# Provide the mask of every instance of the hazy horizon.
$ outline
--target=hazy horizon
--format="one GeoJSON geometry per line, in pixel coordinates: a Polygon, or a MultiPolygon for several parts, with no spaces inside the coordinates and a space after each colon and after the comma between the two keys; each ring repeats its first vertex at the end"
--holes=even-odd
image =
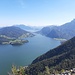
{"type": "Polygon", "coordinates": [[[57,25],[61,25],[66,23],[69,22],[75,18],[75,14],[74,16],[75,12],[74,8],[75,6],[75,0],[1,0],[0,3],[0,27],[10,26],[18,24],[18,25],[21,24],[27,25],[30,26],[42,26],[57,25]]]}

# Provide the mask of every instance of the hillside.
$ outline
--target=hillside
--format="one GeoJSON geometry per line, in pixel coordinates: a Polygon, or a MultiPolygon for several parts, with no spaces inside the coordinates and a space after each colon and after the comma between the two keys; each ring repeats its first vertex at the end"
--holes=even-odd
{"type": "Polygon", "coordinates": [[[74,67],[75,67],[75,37],[73,38],[61,45],[55,48],[40,56],[34,60],[30,66],[29,66],[27,71],[29,75],[38,75],[38,73],[43,72],[45,71],[45,67],[48,66],[50,70],[53,70],[51,71],[56,70],[61,71],[63,69],[70,69],[74,67]]]}
{"type": "Polygon", "coordinates": [[[15,39],[8,37],[4,35],[0,35],[0,45],[5,45],[9,44],[12,45],[21,45],[28,42],[28,40],[19,39],[15,39]]]}
{"type": "Polygon", "coordinates": [[[5,36],[0,36],[0,44],[3,44],[3,42],[8,42],[10,38],[9,38],[5,36]]]}
{"type": "Polygon", "coordinates": [[[48,27],[43,27],[40,31],[36,32],[39,33],[43,35],[45,35],[50,34],[48,33],[52,31],[52,30],[57,28],[57,26],[46,26],[48,27]]]}
{"type": "Polygon", "coordinates": [[[75,19],[70,22],[64,24],[60,26],[48,26],[43,28],[39,31],[36,33],[39,33],[43,35],[47,36],[51,38],[58,38],[69,39],[75,36],[75,27],[74,29],[75,25],[75,19]],[[64,35],[64,36],[63,37],[63,35],[64,35]]]}
{"type": "Polygon", "coordinates": [[[26,37],[31,36],[33,36],[33,34],[24,30],[23,30],[20,28],[13,26],[9,26],[11,27],[5,27],[0,29],[0,35],[4,35],[11,38],[18,38],[22,36],[26,37]]]}

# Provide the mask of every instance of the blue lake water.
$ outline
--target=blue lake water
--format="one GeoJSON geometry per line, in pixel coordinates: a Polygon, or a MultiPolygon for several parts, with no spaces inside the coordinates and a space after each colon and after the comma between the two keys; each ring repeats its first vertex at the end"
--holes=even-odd
{"type": "Polygon", "coordinates": [[[33,37],[25,38],[29,40],[29,42],[19,46],[5,45],[0,45],[0,75],[7,75],[7,72],[9,72],[11,68],[12,64],[19,66],[24,66],[28,65],[37,57],[41,55],[51,49],[56,47],[56,46],[60,45],[60,41],[55,40],[41,35],[39,34],[35,34],[37,35],[33,37]]]}

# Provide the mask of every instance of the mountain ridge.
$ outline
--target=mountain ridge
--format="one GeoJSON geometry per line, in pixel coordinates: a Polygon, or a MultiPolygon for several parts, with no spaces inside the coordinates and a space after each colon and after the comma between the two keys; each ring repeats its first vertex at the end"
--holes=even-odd
{"type": "Polygon", "coordinates": [[[53,38],[59,38],[68,39],[66,40],[70,39],[75,36],[74,32],[75,34],[75,27],[74,29],[75,25],[75,19],[70,22],[64,24],[60,26],[48,26],[43,28],[39,31],[36,33],[39,33],[48,37],[53,38]]]}

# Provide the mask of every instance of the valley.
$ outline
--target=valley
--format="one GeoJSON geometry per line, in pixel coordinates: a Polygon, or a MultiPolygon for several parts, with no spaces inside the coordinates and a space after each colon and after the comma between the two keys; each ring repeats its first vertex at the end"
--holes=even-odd
{"type": "MultiPolygon", "coordinates": [[[[74,56],[73,52],[74,52],[74,48],[75,42],[74,44],[75,37],[73,38],[72,38],[74,35],[69,37],[63,38],[66,36],[62,37],[59,37],[65,32],[66,33],[68,34],[68,32],[64,30],[64,32],[63,32],[62,30],[62,34],[60,33],[57,33],[60,29],[63,30],[63,26],[65,27],[67,25],[62,25],[62,26],[58,27],[57,26],[53,26],[45,27],[40,30],[40,29],[36,32],[37,31],[32,29],[25,31],[27,30],[22,29],[21,26],[19,27],[14,26],[6,27],[0,29],[0,46],[1,52],[0,56],[3,58],[1,58],[2,62],[5,61],[8,67],[7,67],[8,69],[3,70],[0,74],[6,75],[8,71],[9,75],[11,71],[11,65],[22,66],[29,66],[26,69],[27,75],[35,75],[42,74],[44,73],[46,68],[52,71],[55,69],[56,70],[59,72],[63,69],[65,70],[66,68],[70,69],[73,68],[74,63],[72,63],[70,62],[72,61],[74,62],[73,56],[74,56]],[[6,61],[3,59],[7,58],[8,60],[6,61]],[[49,31],[53,32],[49,34],[49,31]],[[52,37],[49,37],[49,35],[52,35],[52,37]],[[56,37],[57,34],[60,35],[56,37]],[[72,53],[70,50],[73,50],[73,51],[72,53]],[[73,39],[69,40],[71,38],[73,39]],[[1,54],[5,53],[4,54],[4,55],[1,54]],[[42,71],[43,73],[40,72],[42,71]],[[13,51],[14,49],[14,53],[13,51]],[[69,55],[69,59],[68,57],[69,55]],[[64,65],[63,63],[64,61],[64,65]],[[68,63],[71,63],[70,64],[69,64],[68,63]],[[67,67],[67,64],[68,64],[68,65],[67,67]],[[35,68],[35,72],[34,70],[35,68]],[[72,59],[71,58],[72,56],[72,59]],[[66,61],[67,59],[67,62],[66,61]],[[66,67],[65,65],[66,64],[66,67]],[[71,65],[70,65],[71,64],[73,64],[71,65]],[[62,65],[64,66],[61,66],[62,65]]],[[[3,62],[1,68],[4,69],[3,66],[4,68],[3,62]]],[[[69,33],[71,32],[70,30],[69,33]]],[[[51,71],[50,73],[52,73],[51,71]]],[[[23,26],[24,28],[24,25],[23,26]]]]}
{"type": "Polygon", "coordinates": [[[1,68],[0,75],[7,75],[8,72],[11,72],[11,69],[12,65],[16,65],[17,67],[20,66],[29,66],[27,65],[31,64],[32,61],[39,56],[46,52],[50,49],[52,49],[60,45],[60,41],[55,40],[41,35],[39,34],[35,34],[35,36],[33,37],[28,37],[23,39],[30,41],[27,43],[25,43],[21,45],[15,45],[17,46],[9,45],[0,45],[0,61],[1,59],[0,66],[1,68]]]}
{"type": "Polygon", "coordinates": [[[0,0],[0,75],[75,75],[75,0],[0,0]]]}

